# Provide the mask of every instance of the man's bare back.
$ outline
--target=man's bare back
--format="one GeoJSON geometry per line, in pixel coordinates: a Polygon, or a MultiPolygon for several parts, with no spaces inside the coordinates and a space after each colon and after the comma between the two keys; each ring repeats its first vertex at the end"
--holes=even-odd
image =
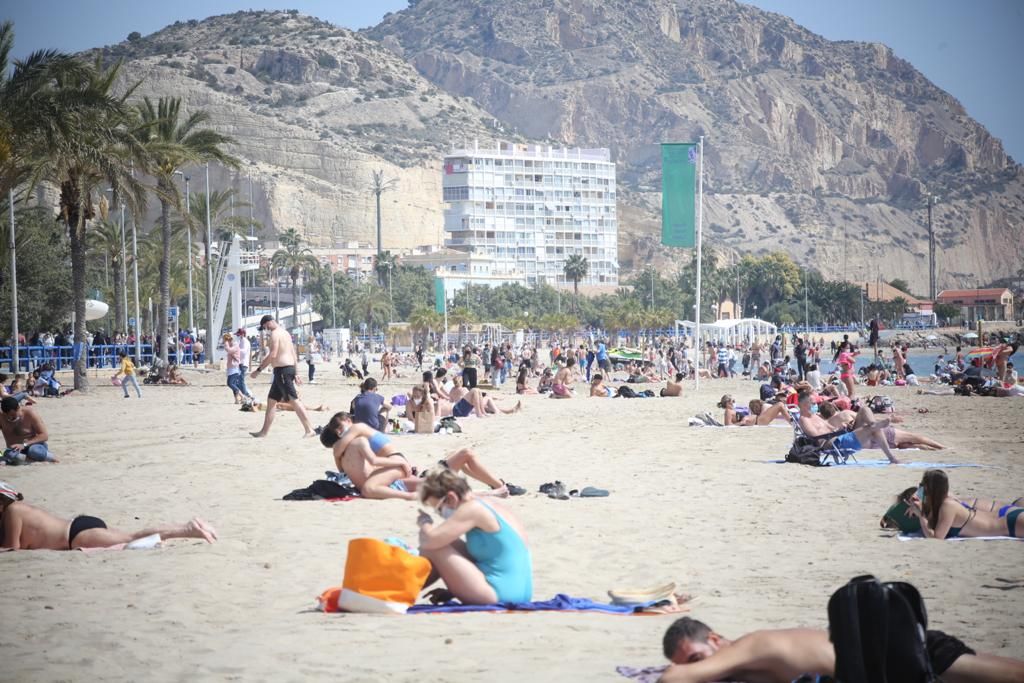
{"type": "Polygon", "coordinates": [[[3,524],[2,545],[7,548],[64,550],[68,548],[68,540],[70,521],[58,517],[47,511],[24,502],[19,501],[9,504],[3,514],[3,524]],[[18,538],[14,539],[15,534],[18,538]]]}
{"type": "Polygon", "coordinates": [[[724,643],[714,654],[702,660],[671,666],[660,679],[662,683],[699,683],[726,680],[745,681],[749,683],[789,683],[804,673],[832,675],[835,667],[834,649],[825,631],[806,629],[785,629],[752,632],[733,642],[724,643]]]}

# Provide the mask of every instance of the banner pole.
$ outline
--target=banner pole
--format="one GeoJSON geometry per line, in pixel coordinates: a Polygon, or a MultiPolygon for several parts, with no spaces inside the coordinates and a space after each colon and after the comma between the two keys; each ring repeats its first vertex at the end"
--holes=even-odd
{"type": "Polygon", "coordinates": [[[703,183],[703,134],[699,139],[698,201],[697,208],[696,258],[697,262],[696,287],[695,334],[694,351],[696,389],[700,389],[700,361],[703,350],[701,342],[701,310],[702,256],[703,183]]]}

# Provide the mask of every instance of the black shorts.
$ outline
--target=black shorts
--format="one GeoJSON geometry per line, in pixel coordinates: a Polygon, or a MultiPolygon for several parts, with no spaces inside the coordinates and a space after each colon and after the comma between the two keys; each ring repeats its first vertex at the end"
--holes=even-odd
{"type": "Polygon", "coordinates": [[[295,383],[296,371],[295,366],[285,366],[281,367],[275,367],[273,371],[273,380],[268,395],[268,399],[278,402],[289,402],[298,398],[295,383]]]}
{"type": "Polygon", "coordinates": [[[926,634],[926,645],[933,672],[937,675],[941,675],[946,672],[959,657],[965,654],[973,655],[977,653],[961,641],[940,631],[929,630],[926,634]]]}
{"type": "Polygon", "coordinates": [[[73,549],[72,545],[75,538],[82,532],[92,529],[106,529],[107,527],[104,521],[96,517],[84,515],[80,515],[72,520],[69,530],[68,537],[68,548],[73,549]]]}
{"type": "Polygon", "coordinates": [[[610,359],[605,359],[601,360],[597,363],[601,369],[606,372],[611,372],[612,367],[610,359]]]}

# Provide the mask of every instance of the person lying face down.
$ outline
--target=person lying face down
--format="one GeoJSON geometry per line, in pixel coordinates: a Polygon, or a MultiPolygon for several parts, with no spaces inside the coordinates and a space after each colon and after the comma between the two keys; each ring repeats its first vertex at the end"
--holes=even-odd
{"type": "MultiPolygon", "coordinates": [[[[833,676],[835,672],[835,653],[827,631],[803,628],[755,631],[733,641],[712,630],[710,626],[689,617],[683,617],[672,624],[663,637],[663,653],[673,663],[661,677],[660,683],[699,683],[729,680],[741,680],[750,683],[789,683],[804,674],[833,676]]],[[[929,630],[927,634],[927,648],[933,671],[947,683],[1007,683],[1024,680],[1024,662],[992,655],[978,654],[958,639],[939,631],[929,630]]]]}
{"type": "Polygon", "coordinates": [[[164,540],[176,538],[199,538],[211,543],[217,538],[216,530],[198,516],[183,524],[147,528],[134,532],[125,532],[109,528],[100,518],[84,515],[80,515],[71,520],[61,518],[41,508],[26,503],[22,494],[5,482],[0,481],[0,550],[29,550],[34,549],[65,550],[106,547],[126,543],[157,534],[164,540]]]}

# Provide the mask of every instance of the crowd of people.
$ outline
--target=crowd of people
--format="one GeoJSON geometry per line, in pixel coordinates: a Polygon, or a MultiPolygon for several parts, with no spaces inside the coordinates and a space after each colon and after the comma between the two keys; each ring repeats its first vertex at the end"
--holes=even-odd
{"type": "MultiPolygon", "coordinates": [[[[894,448],[942,449],[937,440],[899,428],[900,418],[857,393],[861,384],[871,386],[913,378],[902,344],[891,347],[891,365],[877,348],[866,372],[855,372],[857,350],[847,337],[830,346],[831,362],[823,353],[826,341],[793,337],[792,364],[782,334],[768,343],[704,344],[699,369],[689,343],[655,342],[630,359],[616,356],[602,339],[577,345],[554,344],[545,354],[529,343],[516,347],[510,342],[449,348],[431,362],[420,345],[406,355],[384,349],[378,360],[381,380],[391,382],[419,372],[409,389],[388,399],[371,373],[371,356],[365,347],[346,357],[340,366],[343,376],[360,379],[359,390],[346,411],[335,412],[324,427],[315,429],[299,394],[299,353],[290,333],[269,315],[258,326],[263,336],[255,350],[244,329],[222,335],[226,381],[235,403],[264,411],[263,426],[251,436],[266,437],[280,409],[296,413],[305,437],[318,436],[340,480],[366,499],[397,499],[421,502],[416,522],[420,553],[430,561],[433,571],[422,589],[439,602],[454,598],[466,605],[529,601],[533,596],[533,559],[526,527],[503,499],[526,491],[502,479],[474,448],[460,448],[422,470],[413,465],[397,432],[432,433],[466,417],[484,418],[521,412],[523,404],[502,402],[500,388],[514,376],[516,394],[542,394],[554,399],[601,398],[636,395],[629,385],[664,382],[660,397],[682,397],[685,382],[702,370],[707,379],[744,376],[760,382],[758,395],[741,408],[729,393],[720,399],[723,426],[786,425],[809,437],[825,439],[846,452],[877,447],[895,464],[894,448]],[[273,375],[265,403],[259,403],[245,381],[269,370],[273,375]],[[832,373],[824,376],[819,368],[831,363],[832,373]]],[[[831,676],[837,664],[826,632],[805,630],[755,632],[732,642],[695,619],[683,618],[671,626],[664,639],[664,653],[672,662],[662,681],[708,681],[737,675],[752,680],[789,680],[809,671],[831,676]]],[[[131,545],[152,537],[216,540],[216,531],[202,519],[128,532],[108,528],[101,518],[83,515],[68,520],[28,503],[12,486],[0,482],[1,546],[16,549],[70,549],[131,545]]],[[[925,537],[1024,536],[1021,498],[1011,502],[953,497],[945,472],[928,470],[919,485],[899,494],[900,511],[883,516],[883,526],[916,527],[925,537]]],[[[7,446],[3,459],[9,464],[58,461],[47,445],[51,437],[20,377],[8,387],[3,376],[0,424],[7,446]]],[[[958,680],[995,681],[1022,671],[1018,662],[976,654],[959,641],[938,633],[956,652],[935,665],[958,680]]],[[[124,398],[143,396],[133,358],[122,350],[114,380],[122,386],[124,398]]],[[[968,372],[973,362],[958,349],[955,360],[937,359],[934,380],[941,383],[968,372]]],[[[1008,342],[992,353],[991,364],[1001,381],[1017,382],[1010,358],[1018,347],[1008,342]]],[[[305,356],[309,383],[314,382],[316,362],[331,358],[323,340],[310,340],[305,356]]]]}

